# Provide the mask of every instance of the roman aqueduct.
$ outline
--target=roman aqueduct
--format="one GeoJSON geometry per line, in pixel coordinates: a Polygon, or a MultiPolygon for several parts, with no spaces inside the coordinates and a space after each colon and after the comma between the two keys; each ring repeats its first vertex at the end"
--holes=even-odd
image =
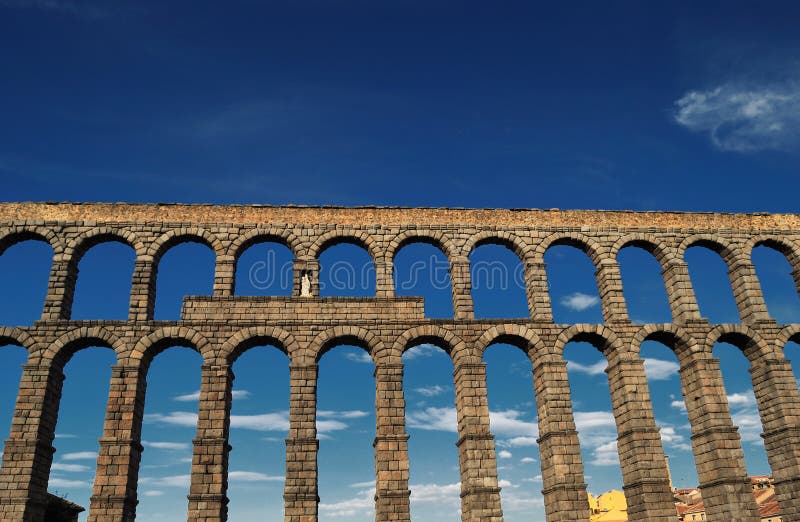
{"type": "Polygon", "coordinates": [[[497,341],[512,344],[526,352],[532,363],[547,521],[588,521],[585,481],[562,350],[569,341],[588,341],[605,354],[629,518],[636,521],[676,521],[676,516],[659,431],[655,423],[639,346],[646,340],[658,340],[675,351],[692,434],[692,447],[709,521],[759,521],[745,467],[740,438],[730,416],[718,362],[710,351],[717,340],[736,344],[748,358],[768,456],[784,521],[800,521],[800,399],[797,382],[782,350],[787,341],[800,339],[800,324],[780,325],[769,317],[749,253],[762,243],[783,252],[792,266],[795,283],[800,287],[800,215],[503,210],[170,205],[0,203],[0,252],[19,241],[36,238],[50,243],[54,255],[42,317],[31,327],[0,326],[0,341],[21,345],[28,350],[10,434],[5,442],[0,473],[0,520],[42,522],[64,366],[75,352],[88,346],[109,346],[116,354],[89,515],[89,521],[133,521],[135,516],[145,385],[149,361],[166,346],[186,345],[203,355],[202,385],[191,473],[189,521],[226,521],[228,443],[233,361],[248,348],[265,342],[280,347],[290,358],[290,429],[286,444],[285,521],[297,522],[317,520],[317,479],[316,386],[318,358],[334,344],[346,342],[366,349],[375,363],[375,508],[377,521],[409,521],[409,467],[404,412],[402,352],[424,340],[445,347],[452,360],[458,419],[458,441],[463,521],[502,521],[494,443],[489,424],[483,350],[497,341]],[[136,251],[128,321],[75,321],[70,316],[80,257],[91,247],[105,241],[123,241],[136,251]],[[468,255],[476,247],[489,242],[508,246],[522,259],[530,317],[522,319],[474,319],[468,255]],[[593,260],[605,324],[558,325],[553,322],[543,255],[549,247],[565,244],[580,248],[593,260]],[[216,252],[213,296],[186,297],[180,321],[154,321],[155,279],[160,258],[168,249],[182,242],[202,242],[216,252]],[[426,319],[421,298],[394,297],[393,253],[411,241],[437,245],[449,258],[454,319],[426,319]],[[628,317],[616,253],[629,244],[644,248],[660,262],[673,320],[670,324],[633,324],[628,317]],[[293,297],[247,297],[234,295],[236,258],[248,246],[264,240],[282,242],[295,253],[293,297]],[[688,247],[699,244],[713,249],[726,260],[741,323],[711,325],[700,315],[683,254],[688,247]],[[372,256],[377,274],[375,298],[319,298],[319,255],[326,247],[343,242],[361,244],[372,256]]]}

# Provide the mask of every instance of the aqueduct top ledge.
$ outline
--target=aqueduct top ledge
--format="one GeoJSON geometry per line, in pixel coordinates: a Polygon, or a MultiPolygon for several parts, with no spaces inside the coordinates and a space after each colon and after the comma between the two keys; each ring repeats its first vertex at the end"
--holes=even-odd
{"type": "Polygon", "coordinates": [[[378,224],[469,225],[508,227],[548,227],[724,229],[779,230],[800,230],[800,214],[742,213],[708,213],[665,211],[526,209],[489,209],[368,206],[293,206],[247,205],[103,203],[85,203],[23,202],[19,203],[0,203],[0,222],[28,221],[91,222],[134,222],[227,223],[236,224],[269,223],[364,225],[378,224]]]}

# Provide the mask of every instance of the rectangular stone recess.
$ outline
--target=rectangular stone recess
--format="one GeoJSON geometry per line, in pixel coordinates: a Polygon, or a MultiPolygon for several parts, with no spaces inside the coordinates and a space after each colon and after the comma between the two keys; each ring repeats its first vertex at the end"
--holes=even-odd
{"type": "Polygon", "coordinates": [[[239,321],[279,322],[288,320],[345,321],[404,320],[424,320],[424,303],[421,297],[378,298],[372,297],[324,297],[238,296],[233,297],[189,296],[184,299],[181,317],[183,321],[239,321]]]}

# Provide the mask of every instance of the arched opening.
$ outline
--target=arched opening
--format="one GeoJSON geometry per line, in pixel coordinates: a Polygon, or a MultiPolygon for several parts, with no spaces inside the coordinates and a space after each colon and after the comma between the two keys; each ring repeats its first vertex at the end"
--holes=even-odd
{"type": "Polygon", "coordinates": [[[718,358],[727,399],[734,425],[738,426],[738,432],[740,436],[747,470],[749,475],[767,475],[771,474],[761,433],[763,429],[749,371],[750,363],[740,347],[730,343],[741,342],[735,338],[724,338],[725,342],[721,341],[714,344],[713,355],[718,358]]]}
{"type": "Polygon", "coordinates": [[[448,259],[444,252],[436,246],[420,242],[415,242],[402,246],[397,252],[394,258],[394,274],[395,296],[420,296],[424,297],[425,313],[426,317],[435,318],[453,318],[452,293],[448,259]]]}
{"type": "Polygon", "coordinates": [[[215,264],[215,255],[213,250],[203,242],[185,242],[169,248],[158,261],[157,269],[155,311],[154,316],[156,320],[179,320],[184,297],[195,295],[212,295],[213,288],[215,264]]]}
{"type": "Polygon", "coordinates": [[[186,518],[188,506],[186,497],[190,488],[193,441],[196,434],[198,415],[198,403],[201,374],[202,357],[193,349],[173,344],[169,344],[152,359],[147,370],[147,391],[145,401],[142,434],[143,451],[139,473],[137,519],[148,520],[180,520],[186,518]]]}
{"type": "Polygon", "coordinates": [[[453,382],[453,364],[446,350],[446,342],[436,339],[418,339],[411,342],[402,357],[404,369],[403,388],[406,399],[406,427],[410,437],[408,442],[409,460],[409,481],[411,492],[410,507],[412,520],[458,521],[460,504],[460,480],[458,452],[454,444],[458,437],[457,420],[453,382]]]}
{"type": "Polygon", "coordinates": [[[674,351],[657,340],[646,340],[641,345],[640,356],[644,362],[645,369],[656,425],[660,428],[662,444],[667,460],[674,488],[693,488],[699,485],[698,477],[691,444],[691,429],[683,396],[679,371],[680,365],[674,351]]]}
{"type": "Polygon", "coordinates": [[[578,433],[582,459],[589,492],[596,496],[612,490],[622,491],[622,478],[617,445],[617,432],[606,371],[607,361],[601,352],[591,342],[581,341],[571,341],[565,346],[564,355],[567,365],[576,428],[578,433]]]}
{"type": "Polygon", "coordinates": [[[697,243],[686,250],[684,259],[688,266],[693,291],[696,297],[701,315],[706,318],[712,323],[738,323],[740,319],[736,302],[732,290],[726,262],[718,252],[714,250],[715,245],[706,243],[697,243]]]}
{"type": "Polygon", "coordinates": [[[770,316],[780,323],[800,323],[800,296],[792,275],[792,267],[785,255],[775,248],[767,245],[763,244],[752,249],[751,258],[757,274],[764,299],[770,316]]]}
{"type": "Polygon", "coordinates": [[[132,278],[136,253],[132,247],[118,239],[112,237],[106,241],[91,247],[81,256],[77,266],[77,276],[74,299],[72,307],[72,319],[79,319],[127,320],[129,310],[132,278]]]}
{"type": "Polygon", "coordinates": [[[53,445],[56,449],[51,467],[48,485],[49,492],[85,507],[87,511],[81,513],[79,520],[86,520],[99,449],[98,440],[102,436],[111,376],[111,368],[117,361],[114,351],[105,346],[90,346],[76,351],[63,368],[64,376],[53,445]]]}
{"type": "Polygon", "coordinates": [[[509,522],[520,522],[530,520],[544,520],[544,500],[541,494],[542,487],[540,458],[537,441],[538,436],[537,409],[534,393],[531,362],[523,347],[528,343],[523,339],[515,339],[515,345],[498,342],[492,344],[483,352],[486,364],[487,386],[491,431],[495,438],[495,442],[499,484],[501,488],[501,503],[505,520],[509,522]]]}
{"type": "Polygon", "coordinates": [[[27,363],[28,355],[27,350],[10,340],[0,339],[0,437],[3,444],[8,438],[14,413],[22,372],[22,366],[27,363]]]}
{"type": "Polygon", "coordinates": [[[633,323],[648,324],[663,324],[672,322],[672,316],[662,274],[662,268],[655,256],[642,246],[635,244],[624,247],[620,250],[617,257],[620,268],[623,286],[623,291],[630,319],[633,323]]]}
{"type": "Polygon", "coordinates": [[[603,323],[603,318],[600,297],[595,274],[595,265],[585,252],[577,247],[563,244],[550,247],[545,253],[545,259],[554,322],[558,324],[603,323]]]}
{"type": "Polygon", "coordinates": [[[320,296],[325,297],[336,296],[367,297],[375,295],[376,281],[376,273],[373,259],[365,248],[359,244],[352,242],[342,242],[326,247],[319,256],[320,274],[319,278],[320,290],[320,296]]]}
{"type": "Polygon", "coordinates": [[[233,385],[229,444],[233,448],[229,455],[228,490],[229,503],[228,512],[229,520],[279,520],[283,518],[283,500],[286,447],[284,442],[288,434],[289,422],[289,373],[287,356],[278,348],[254,341],[254,345],[237,358],[233,366],[235,377],[233,385]]]}
{"type": "Polygon", "coordinates": [[[239,256],[236,261],[235,294],[239,295],[292,296],[294,271],[293,266],[294,255],[288,247],[281,243],[270,241],[265,239],[248,246],[239,256]]]}
{"type": "Polygon", "coordinates": [[[317,436],[320,441],[318,459],[319,497],[319,521],[336,520],[344,517],[348,520],[368,522],[374,520],[375,473],[372,446],[375,436],[375,384],[373,376],[374,365],[364,347],[346,344],[352,341],[334,340],[324,347],[319,366],[319,374],[317,390],[317,436]]]}
{"type": "Polygon", "coordinates": [[[525,286],[524,270],[522,262],[508,244],[482,243],[469,254],[473,305],[476,318],[502,318],[529,317],[527,298],[525,286]]]}
{"type": "Polygon", "coordinates": [[[4,297],[0,302],[0,324],[9,325],[30,325],[41,318],[48,285],[49,275],[53,257],[53,251],[49,244],[42,240],[32,239],[16,243],[4,250],[0,246],[0,286],[3,290],[4,297]]]}

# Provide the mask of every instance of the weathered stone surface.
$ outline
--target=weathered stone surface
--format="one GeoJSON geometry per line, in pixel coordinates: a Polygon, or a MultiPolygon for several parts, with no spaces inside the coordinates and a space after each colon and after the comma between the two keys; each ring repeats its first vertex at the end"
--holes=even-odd
{"type": "Polygon", "coordinates": [[[152,356],[176,343],[196,349],[204,359],[199,415],[188,501],[189,520],[207,522],[227,519],[228,435],[234,360],[251,346],[270,342],[285,352],[290,362],[290,428],[286,443],[285,521],[315,522],[318,507],[316,410],[317,362],[325,351],[341,341],[363,347],[375,362],[376,435],[374,445],[376,484],[376,521],[409,521],[409,469],[401,354],[419,342],[434,342],[446,349],[453,361],[462,490],[462,516],[464,521],[501,521],[502,513],[493,439],[489,424],[482,351],[493,342],[511,342],[526,352],[532,361],[547,521],[588,520],[585,482],[562,351],[570,340],[590,341],[606,356],[626,496],[631,520],[675,521],[661,443],[653,415],[638,346],[652,338],[672,347],[680,361],[682,386],[692,430],[692,444],[709,521],[758,521],[744,465],[740,438],[732,422],[713,346],[719,339],[739,346],[752,363],[751,373],[765,432],[764,438],[784,521],[800,521],[800,396],[782,347],[791,339],[800,340],[800,325],[779,325],[769,318],[749,255],[754,245],[767,244],[785,253],[800,284],[800,215],[504,210],[174,205],[0,203],[0,253],[21,239],[41,239],[52,245],[54,256],[42,319],[31,327],[0,327],[0,340],[23,345],[29,353],[0,470],[0,521],[42,522],[65,360],[87,345],[107,345],[117,352],[89,515],[90,522],[135,520],[146,375],[152,356]],[[107,240],[123,241],[137,251],[128,321],[72,321],[70,315],[79,259],[90,247],[107,240]],[[530,314],[528,319],[474,320],[468,254],[486,242],[509,246],[522,260],[530,314]],[[544,263],[545,250],[560,243],[580,247],[594,262],[605,324],[554,325],[544,263]],[[153,321],[157,262],[170,246],[194,240],[211,246],[217,256],[213,296],[186,297],[180,322],[153,321]],[[454,320],[428,320],[420,298],[395,298],[392,277],[393,256],[404,244],[420,240],[439,246],[450,261],[454,320]],[[662,325],[634,325],[628,317],[616,255],[627,244],[651,251],[661,265],[674,322],[662,325]],[[697,243],[714,248],[726,261],[742,324],[713,325],[701,318],[684,260],[684,250],[697,243]],[[283,242],[295,253],[293,297],[238,297],[234,295],[237,258],[250,245],[265,240],[283,242]],[[375,261],[376,298],[319,298],[319,253],[330,245],[345,241],[363,245],[375,261]]]}

